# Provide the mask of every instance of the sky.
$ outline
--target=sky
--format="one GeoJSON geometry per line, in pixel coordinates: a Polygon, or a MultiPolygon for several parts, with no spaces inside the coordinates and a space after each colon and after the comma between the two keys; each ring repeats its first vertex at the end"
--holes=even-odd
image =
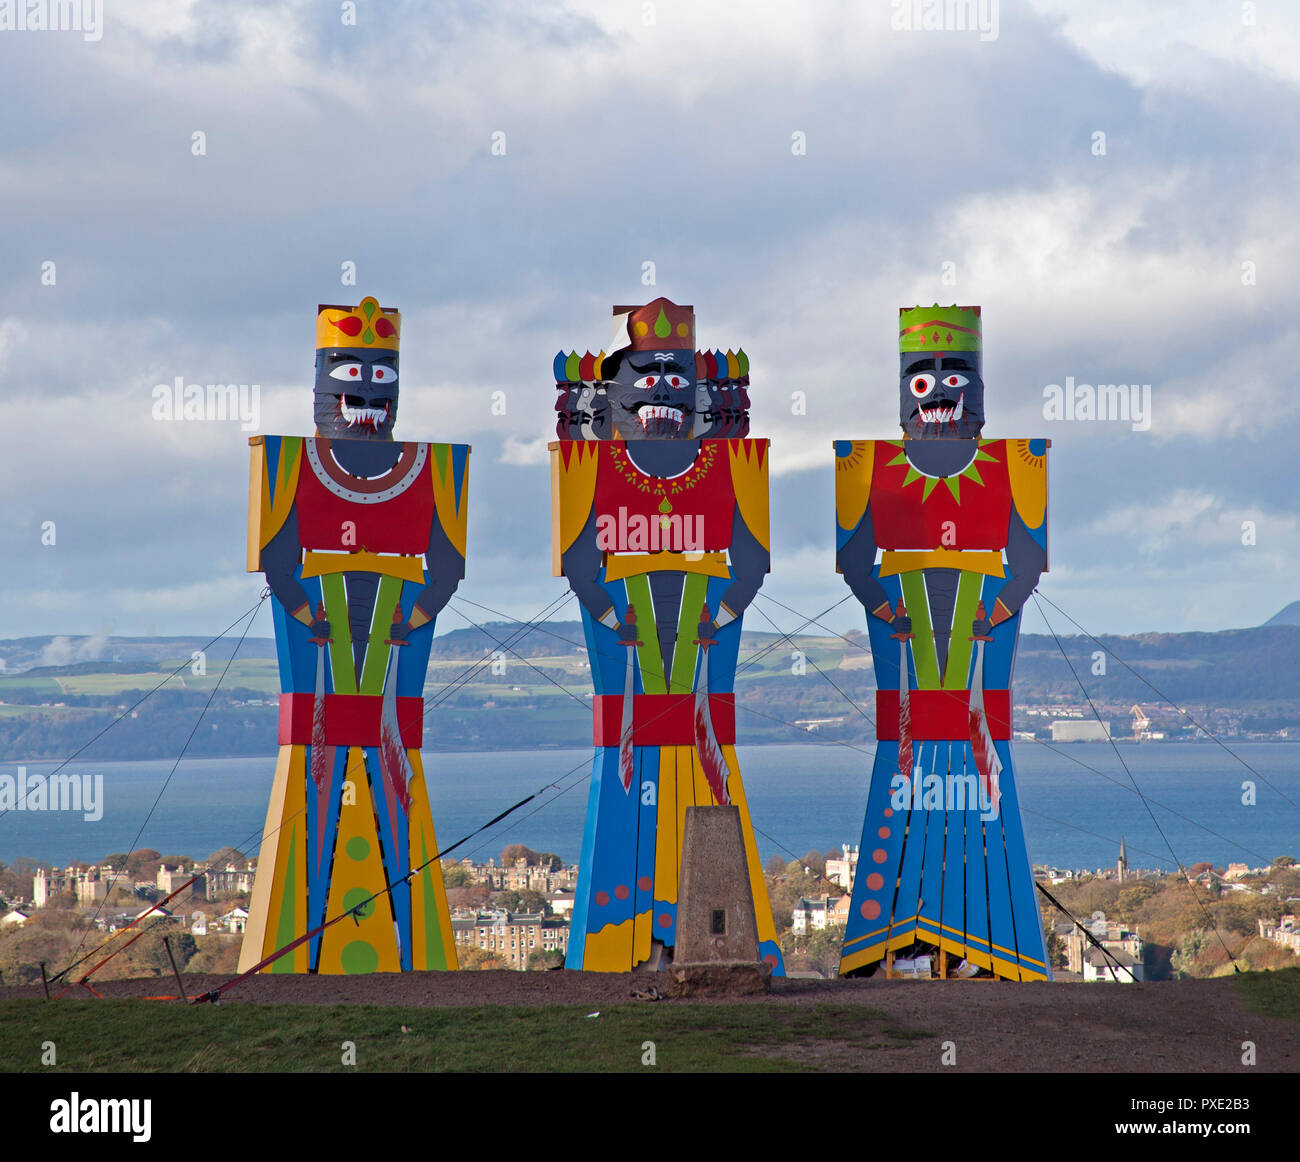
{"type": "MultiPolygon", "coordinates": [[[[927,4],[548,0],[501,2],[106,0],[94,31],[0,31],[0,371],[9,419],[0,458],[0,635],[215,634],[256,603],[263,581],[244,572],[249,434],[310,434],[315,305],[373,296],[403,312],[399,438],[471,443],[469,570],[459,594],[506,617],[529,619],[566,590],[550,573],[547,441],[554,438],[553,355],[605,345],[613,303],[694,303],[700,346],[745,349],[751,359],[752,434],[772,439],[772,570],[763,592],[803,616],[757,602],[784,630],[846,598],[823,620],[838,632],[864,624],[862,611],[834,571],[833,439],[897,438],[897,308],[936,301],[983,307],[987,437],[1050,437],[1050,566],[1040,590],[1092,633],[1209,630],[1259,624],[1300,594],[1300,522],[1296,497],[1297,353],[1300,14],[1279,3],[983,0],[981,28],[921,28],[927,4]],[[155,419],[155,386],[257,384],[258,422],[155,419]],[[1049,413],[1045,392],[1072,384],[1134,384],[1145,418],[1069,419],[1049,413]]],[[[467,624],[449,608],[439,631],[467,624]]],[[[265,609],[251,632],[272,633],[265,609]]]]}

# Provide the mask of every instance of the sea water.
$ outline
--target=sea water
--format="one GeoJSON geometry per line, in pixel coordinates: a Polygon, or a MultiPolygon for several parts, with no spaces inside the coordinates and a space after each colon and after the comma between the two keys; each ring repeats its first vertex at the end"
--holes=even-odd
{"type": "MultiPolygon", "coordinates": [[[[1169,868],[1196,863],[1266,865],[1277,855],[1300,855],[1300,747],[1286,743],[1215,744],[1201,743],[1119,744],[1119,756],[1109,744],[1015,744],[1015,773],[1031,860],[1059,867],[1089,869],[1114,865],[1123,836],[1131,867],[1169,868]]],[[[69,763],[60,774],[103,775],[102,818],[93,821],[74,811],[10,811],[0,817],[0,861],[24,856],[60,866],[142,847],[201,859],[228,845],[255,856],[259,847],[276,762],[268,757],[184,760],[171,775],[173,761],[69,763]]],[[[449,857],[484,862],[512,842],[578,860],[591,770],[590,749],[453,753],[427,752],[424,757],[437,836],[444,851],[514,803],[536,796],[504,820],[455,847],[449,857]]],[[[759,849],[765,863],[774,853],[789,859],[859,843],[872,757],[872,747],[810,743],[737,748],[759,849]]],[[[25,763],[28,779],[53,772],[58,763],[25,763]]],[[[0,773],[17,775],[18,764],[3,764],[0,773]]]]}

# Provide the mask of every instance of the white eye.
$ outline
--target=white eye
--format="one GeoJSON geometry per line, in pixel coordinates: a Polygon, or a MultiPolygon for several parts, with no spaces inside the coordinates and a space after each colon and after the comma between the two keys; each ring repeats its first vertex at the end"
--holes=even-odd
{"type": "Polygon", "coordinates": [[[361,371],[361,365],[356,363],[340,364],[328,373],[330,377],[342,380],[359,382],[362,378],[361,371]]]}
{"type": "Polygon", "coordinates": [[[373,367],[371,372],[372,378],[372,382],[390,385],[397,381],[397,371],[393,368],[380,364],[373,367]]]}
{"type": "Polygon", "coordinates": [[[668,386],[675,389],[682,389],[689,386],[689,380],[682,376],[677,374],[669,374],[664,378],[668,386]]]}
{"type": "Polygon", "coordinates": [[[649,390],[657,384],[660,378],[658,375],[648,375],[634,381],[633,386],[640,389],[649,390]]]}
{"type": "Polygon", "coordinates": [[[928,394],[933,390],[935,383],[935,377],[927,372],[912,377],[909,383],[910,392],[916,397],[921,398],[928,394]]]}
{"type": "Polygon", "coordinates": [[[958,388],[966,385],[969,381],[967,377],[954,373],[944,377],[941,382],[943,386],[950,388],[958,388]]]}

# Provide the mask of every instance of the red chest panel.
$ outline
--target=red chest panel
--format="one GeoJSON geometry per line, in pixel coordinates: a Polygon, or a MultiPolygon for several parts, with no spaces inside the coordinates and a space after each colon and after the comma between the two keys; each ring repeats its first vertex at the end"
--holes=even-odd
{"type": "Polygon", "coordinates": [[[887,550],[931,550],[943,547],[958,550],[1000,550],[1006,547],[1012,503],[1004,440],[981,442],[979,451],[992,459],[977,458],[966,474],[950,478],[958,496],[945,480],[919,476],[904,460],[896,465],[890,462],[900,458],[902,448],[886,442],[876,446],[870,497],[873,529],[878,547],[887,550]]]}
{"type": "MultiPolygon", "coordinates": [[[[599,530],[617,531],[618,536],[642,522],[656,526],[680,518],[687,539],[686,548],[701,551],[721,551],[729,548],[736,505],[726,441],[703,440],[694,465],[678,477],[662,478],[643,474],[629,459],[623,441],[601,442],[593,505],[599,530]]],[[[659,543],[645,545],[634,543],[615,546],[622,551],[643,551],[660,548],[659,543]]],[[[678,548],[665,539],[662,548],[678,548]]]]}
{"type": "Polygon", "coordinates": [[[435,509],[427,444],[409,443],[400,445],[402,452],[394,469],[380,477],[362,480],[348,475],[333,459],[326,439],[306,439],[295,500],[300,544],[304,549],[323,551],[364,550],[379,553],[423,555],[428,548],[435,509]]]}

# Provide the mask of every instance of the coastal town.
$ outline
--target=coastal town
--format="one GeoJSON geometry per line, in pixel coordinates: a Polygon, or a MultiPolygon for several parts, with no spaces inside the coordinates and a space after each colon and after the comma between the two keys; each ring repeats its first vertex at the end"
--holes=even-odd
{"type": "MultiPolygon", "coordinates": [[[[1193,864],[1180,875],[1130,866],[1123,842],[1114,865],[1080,870],[1035,864],[1035,879],[1072,914],[1066,917],[1044,901],[1043,917],[1056,980],[1090,983],[1126,983],[1216,973],[1215,950],[1203,930],[1172,932],[1155,905],[1180,893],[1184,910],[1195,899],[1212,901],[1241,946],[1232,952],[1256,968],[1300,964],[1300,870],[1285,856],[1268,866],[1193,864]]],[[[168,934],[188,957],[188,970],[233,971],[247,920],[257,864],[227,848],[202,861],[144,850],[56,868],[20,860],[0,871],[0,975],[8,984],[39,981],[41,951],[55,964],[60,940],[93,929],[103,937],[133,926],[156,937],[138,942],[147,949],[168,934]]],[[[444,876],[460,968],[541,971],[564,966],[579,868],[554,855],[512,843],[496,858],[445,863],[444,876]]],[[[790,976],[833,977],[859,862],[859,849],[844,842],[839,849],[790,861],[774,855],[764,870],[790,976]]],[[[122,971],[162,974],[168,962],[157,955],[123,958],[122,971]]],[[[911,973],[924,977],[931,971],[923,960],[911,973]]]]}

